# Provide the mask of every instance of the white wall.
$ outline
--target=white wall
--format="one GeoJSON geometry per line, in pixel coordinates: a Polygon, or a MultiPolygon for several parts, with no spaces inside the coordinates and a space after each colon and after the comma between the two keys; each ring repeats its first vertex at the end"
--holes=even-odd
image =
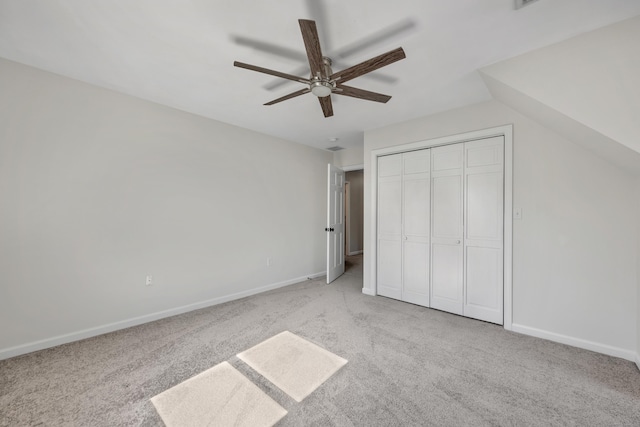
{"type": "Polygon", "coordinates": [[[334,154],[256,133],[105,90],[8,61],[0,60],[0,309],[0,358],[5,357],[267,289],[325,271],[326,166],[334,154]],[[146,274],[153,275],[154,285],[145,287],[146,274]],[[272,258],[272,267],[266,267],[267,256],[272,258]]]}
{"type": "MultiPolygon", "coordinates": [[[[495,100],[414,120],[365,133],[365,188],[371,188],[370,157],[371,150],[509,124],[514,124],[514,207],[522,207],[524,219],[513,221],[513,326],[514,330],[599,351],[633,360],[636,354],[637,328],[637,279],[636,275],[637,247],[635,236],[637,227],[636,178],[585,149],[530,120],[495,100]]],[[[365,254],[364,291],[369,293],[373,267],[369,249],[375,242],[371,240],[371,196],[365,190],[365,254]]]]}
{"type": "Polygon", "coordinates": [[[350,194],[350,225],[349,223],[350,246],[347,253],[353,253],[363,251],[363,217],[364,213],[363,209],[364,197],[364,174],[362,170],[347,171],[345,175],[345,180],[349,182],[350,194]]]}
{"type": "Polygon", "coordinates": [[[362,165],[364,163],[363,156],[364,155],[363,146],[354,147],[345,149],[340,151],[334,152],[334,164],[341,168],[345,168],[345,167],[362,165]]]}

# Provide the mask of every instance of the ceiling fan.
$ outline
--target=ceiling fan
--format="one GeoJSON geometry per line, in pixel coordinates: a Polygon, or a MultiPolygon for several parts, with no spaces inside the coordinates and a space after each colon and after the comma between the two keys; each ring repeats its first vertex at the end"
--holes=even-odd
{"type": "Polygon", "coordinates": [[[317,96],[325,118],[333,116],[333,109],[330,95],[332,94],[348,96],[371,101],[385,103],[392,97],[344,85],[346,82],[405,58],[405,54],[402,48],[398,48],[338,72],[333,72],[331,68],[332,62],[330,58],[323,56],[321,49],[315,21],[300,19],[299,23],[310,67],[310,77],[306,78],[276,71],[257,66],[235,61],[234,66],[267,74],[294,81],[307,85],[308,87],[291,93],[264,104],[271,105],[311,92],[313,95],[317,96]]]}

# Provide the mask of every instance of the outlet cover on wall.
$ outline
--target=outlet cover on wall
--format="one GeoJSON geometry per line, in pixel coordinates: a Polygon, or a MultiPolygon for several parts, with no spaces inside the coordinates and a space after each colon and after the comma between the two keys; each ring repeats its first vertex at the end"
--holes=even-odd
{"type": "Polygon", "coordinates": [[[147,275],[146,278],[146,286],[151,286],[153,283],[153,277],[151,275],[147,275]]]}

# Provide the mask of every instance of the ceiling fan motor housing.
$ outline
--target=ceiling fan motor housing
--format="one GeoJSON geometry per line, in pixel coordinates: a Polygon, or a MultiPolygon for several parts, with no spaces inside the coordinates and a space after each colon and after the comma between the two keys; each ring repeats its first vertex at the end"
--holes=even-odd
{"type": "Polygon", "coordinates": [[[330,58],[323,56],[323,76],[319,73],[315,76],[311,75],[310,91],[311,89],[312,94],[318,97],[324,97],[328,96],[332,93],[336,86],[335,82],[328,80],[333,73],[331,67],[332,62],[330,58]]]}

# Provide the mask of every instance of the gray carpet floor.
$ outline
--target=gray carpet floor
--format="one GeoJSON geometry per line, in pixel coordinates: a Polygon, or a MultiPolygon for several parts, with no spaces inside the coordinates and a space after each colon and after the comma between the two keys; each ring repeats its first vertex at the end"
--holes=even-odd
{"type": "Polygon", "coordinates": [[[290,412],[277,426],[470,426],[501,425],[640,426],[640,372],[632,362],[506,331],[502,327],[388,299],[363,295],[361,257],[349,257],[346,274],[329,286],[322,283],[324,278],[292,285],[262,294],[0,362],[0,426],[117,426],[121,425],[162,426],[162,422],[149,399],[159,393],[223,361],[228,361],[290,412]],[[350,361],[347,365],[299,404],[239,361],[235,355],[286,329],[350,361]]]}

